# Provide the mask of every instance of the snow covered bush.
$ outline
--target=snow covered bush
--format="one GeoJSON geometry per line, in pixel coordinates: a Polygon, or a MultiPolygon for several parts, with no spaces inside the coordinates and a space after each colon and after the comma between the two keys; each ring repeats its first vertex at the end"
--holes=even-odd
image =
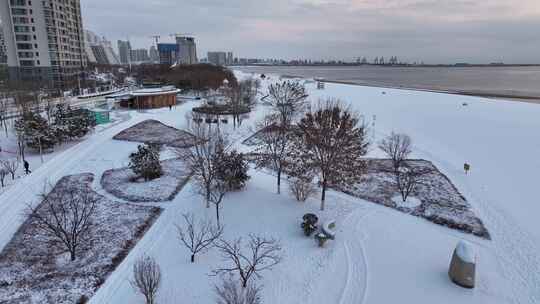
{"type": "Polygon", "coordinates": [[[303,221],[301,225],[301,227],[303,230],[305,235],[308,236],[313,235],[311,234],[317,230],[317,226],[318,218],[315,214],[308,213],[303,216],[303,221]]]}
{"type": "Polygon", "coordinates": [[[22,115],[19,119],[15,121],[15,130],[20,141],[27,146],[35,150],[41,151],[51,149],[57,141],[55,133],[52,127],[48,124],[47,120],[38,113],[28,111],[22,115]]]}
{"type": "Polygon", "coordinates": [[[297,201],[301,202],[305,202],[309,197],[313,196],[316,192],[316,188],[313,182],[313,176],[305,176],[303,177],[292,177],[289,183],[289,187],[290,191],[295,197],[297,201]]]}
{"type": "Polygon", "coordinates": [[[230,191],[239,190],[245,187],[246,182],[248,181],[250,177],[247,173],[249,168],[248,163],[243,154],[233,150],[229,152],[223,151],[218,155],[217,166],[217,178],[223,181],[225,181],[230,191]]]}
{"type": "Polygon", "coordinates": [[[144,296],[146,304],[156,304],[155,300],[159,289],[161,284],[161,270],[159,264],[155,260],[155,259],[149,256],[143,256],[136,261],[133,267],[133,279],[131,282],[132,287],[144,296]]]}
{"type": "Polygon", "coordinates": [[[242,288],[238,283],[234,281],[234,277],[230,275],[223,278],[220,286],[216,285],[215,290],[217,297],[216,304],[258,304],[262,303],[260,295],[261,289],[253,284],[249,284],[246,288],[242,288]]]}
{"type": "Polygon", "coordinates": [[[161,165],[160,160],[160,146],[152,144],[147,144],[138,146],[138,151],[131,153],[129,157],[130,159],[129,167],[138,177],[142,177],[146,181],[158,178],[163,174],[161,165]]]}
{"type": "Polygon", "coordinates": [[[68,105],[62,104],[58,104],[53,113],[54,122],[52,126],[59,142],[63,142],[85,136],[95,125],[95,119],[88,110],[82,109],[73,109],[68,105]]]}

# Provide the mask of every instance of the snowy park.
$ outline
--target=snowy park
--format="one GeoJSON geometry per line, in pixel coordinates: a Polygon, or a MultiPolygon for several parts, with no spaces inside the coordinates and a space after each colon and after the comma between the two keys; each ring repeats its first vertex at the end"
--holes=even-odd
{"type": "MultiPolygon", "coordinates": [[[[345,186],[330,183],[322,207],[320,182],[309,180],[314,192],[300,203],[288,187],[295,180],[283,173],[279,195],[276,190],[276,172],[250,162],[245,183],[233,191],[224,192],[215,206],[202,195],[198,180],[190,170],[189,157],[180,157],[182,150],[189,151],[196,142],[203,143],[193,131],[192,108],[201,106],[202,101],[194,99],[171,108],[113,111],[111,123],[99,126],[83,137],[63,144],[41,155],[34,149],[26,152],[32,173],[26,175],[22,165],[17,168],[14,180],[8,175],[0,197],[0,303],[75,303],[83,297],[91,304],[146,302],[134,286],[134,266],[145,257],[151,257],[161,270],[161,284],[156,296],[156,303],[216,303],[216,288],[228,277],[231,260],[227,250],[236,245],[243,252],[258,239],[269,242],[268,267],[250,277],[250,283],[258,288],[262,303],[392,303],[400,301],[422,303],[540,303],[540,232],[537,215],[540,210],[536,191],[540,144],[535,131],[540,129],[540,105],[438,93],[327,83],[322,90],[314,80],[296,79],[305,89],[307,102],[314,106],[321,100],[336,98],[356,112],[366,129],[364,136],[368,143],[363,158],[367,164],[359,181],[345,186]],[[28,210],[43,205],[45,187],[50,195],[65,182],[76,182],[96,199],[97,228],[87,250],[74,262],[38,236],[27,238],[28,231],[34,229],[28,210]],[[379,143],[394,132],[410,136],[412,143],[407,172],[429,168],[407,193],[398,191],[391,162],[379,143]],[[475,289],[465,289],[452,283],[448,271],[454,249],[463,240],[475,248],[477,273],[475,289]],[[214,226],[218,210],[220,230],[208,229],[217,236],[214,243],[198,253],[193,263],[190,258],[193,253],[181,240],[188,219],[214,226]],[[133,172],[133,155],[144,143],[160,146],[156,161],[161,165],[160,177],[151,180],[137,179],[133,172]],[[301,226],[305,214],[315,214],[318,219],[317,232],[307,237],[301,226]],[[315,237],[330,228],[332,236],[321,246],[315,237]]],[[[271,85],[282,81],[277,75],[271,75],[261,81],[256,104],[240,125],[220,124],[219,129],[228,139],[227,148],[257,156],[252,139],[272,109],[264,100],[271,85]]],[[[0,160],[14,159],[17,148],[16,137],[13,130],[8,136],[0,135],[0,160]]],[[[238,80],[253,76],[236,72],[238,80]]]]}

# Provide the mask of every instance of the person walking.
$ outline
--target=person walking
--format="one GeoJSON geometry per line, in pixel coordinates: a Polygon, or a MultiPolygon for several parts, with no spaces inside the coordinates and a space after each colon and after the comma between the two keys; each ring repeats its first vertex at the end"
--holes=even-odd
{"type": "Polygon", "coordinates": [[[31,173],[31,171],[29,169],[29,163],[25,160],[24,159],[24,164],[25,172],[27,175],[31,173]]]}

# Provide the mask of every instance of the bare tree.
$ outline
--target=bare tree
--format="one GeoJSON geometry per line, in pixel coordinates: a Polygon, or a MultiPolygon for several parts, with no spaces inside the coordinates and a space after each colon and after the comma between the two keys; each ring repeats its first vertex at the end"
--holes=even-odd
{"type": "Polygon", "coordinates": [[[206,207],[210,209],[210,203],[216,199],[215,192],[213,196],[213,187],[216,183],[217,175],[217,164],[218,154],[225,149],[225,145],[226,139],[222,136],[218,130],[214,130],[210,127],[206,128],[199,120],[196,123],[192,124],[190,129],[196,137],[196,144],[192,147],[188,149],[177,149],[176,152],[178,156],[184,160],[191,171],[199,193],[204,196],[206,203],[206,207]]]}
{"type": "Polygon", "coordinates": [[[399,191],[401,195],[403,202],[406,202],[408,197],[416,190],[417,186],[425,183],[426,175],[432,172],[432,170],[428,168],[409,166],[403,163],[396,172],[396,184],[399,191]]]}
{"type": "Polygon", "coordinates": [[[293,175],[302,176],[306,171],[313,170],[319,173],[319,180],[322,188],[321,203],[321,210],[325,209],[325,199],[326,191],[329,186],[351,185],[359,181],[365,170],[365,163],[362,157],[366,154],[369,144],[366,126],[359,123],[357,115],[341,105],[339,101],[330,99],[319,104],[317,108],[307,113],[298,124],[300,132],[291,151],[291,156],[294,164],[293,175]]]}
{"type": "Polygon", "coordinates": [[[8,173],[4,168],[0,168],[0,184],[3,188],[5,185],[5,178],[8,174],[8,173]]]}
{"type": "Polygon", "coordinates": [[[274,112],[278,115],[279,119],[280,125],[284,126],[288,126],[292,124],[295,117],[302,112],[303,112],[307,105],[306,100],[308,96],[304,86],[298,82],[292,81],[283,81],[283,82],[270,85],[268,92],[268,96],[266,99],[266,103],[272,107],[274,112]]]}
{"type": "Polygon", "coordinates": [[[282,260],[280,255],[281,247],[277,240],[273,239],[268,239],[263,237],[250,234],[246,249],[243,250],[242,239],[239,238],[232,242],[221,240],[216,243],[216,247],[221,251],[223,258],[231,264],[228,266],[214,270],[212,275],[229,274],[238,274],[241,280],[243,289],[247,287],[250,279],[254,276],[260,278],[263,271],[271,269],[282,260]]]}
{"type": "Polygon", "coordinates": [[[90,240],[91,232],[94,227],[94,217],[98,200],[96,196],[83,190],[56,187],[48,195],[42,194],[43,202],[39,205],[35,207],[28,207],[28,213],[29,217],[40,231],[46,236],[52,238],[64,247],[70,254],[71,261],[75,261],[79,248],[89,244],[90,240]]]}
{"type": "Polygon", "coordinates": [[[183,245],[191,251],[191,262],[194,263],[196,254],[204,252],[214,245],[215,241],[219,239],[223,233],[223,227],[216,227],[208,220],[195,221],[193,213],[190,214],[183,214],[183,216],[185,223],[184,227],[176,225],[178,236],[183,245]]]}
{"type": "Polygon", "coordinates": [[[379,143],[379,148],[392,160],[394,173],[397,174],[404,161],[406,160],[411,152],[412,143],[411,139],[408,135],[396,133],[393,132],[379,143]]]}
{"type": "Polygon", "coordinates": [[[222,281],[221,286],[216,285],[215,290],[217,297],[217,304],[260,304],[262,303],[260,295],[261,289],[253,284],[249,284],[246,288],[242,288],[237,282],[235,282],[233,277],[234,276],[230,275],[223,278],[222,281]]]}
{"type": "Polygon", "coordinates": [[[15,175],[19,166],[20,162],[18,158],[17,159],[13,159],[2,161],[1,164],[2,166],[5,170],[6,171],[11,174],[11,177],[13,181],[15,179],[15,175]]]}
{"type": "MultiPolygon", "coordinates": [[[[215,206],[217,226],[221,228],[220,217],[220,212],[221,204],[225,195],[232,189],[230,189],[228,180],[224,179],[218,172],[216,177],[212,183],[210,187],[209,198],[210,202],[215,206]]],[[[218,167],[220,166],[218,159],[215,166],[218,167]]],[[[219,167],[217,170],[220,171],[219,167]]]]}
{"type": "Polygon", "coordinates": [[[149,256],[143,256],[136,261],[133,267],[133,280],[130,282],[133,288],[143,295],[145,298],[145,304],[156,304],[156,297],[160,287],[161,283],[161,270],[159,264],[155,260],[155,259],[149,256]]]}
{"type": "Polygon", "coordinates": [[[257,142],[257,147],[255,151],[257,155],[256,162],[258,168],[268,167],[276,171],[277,175],[277,193],[280,194],[281,190],[281,178],[283,170],[286,168],[287,164],[288,148],[291,141],[292,135],[289,128],[280,124],[278,115],[267,115],[262,121],[258,123],[257,142]]]}

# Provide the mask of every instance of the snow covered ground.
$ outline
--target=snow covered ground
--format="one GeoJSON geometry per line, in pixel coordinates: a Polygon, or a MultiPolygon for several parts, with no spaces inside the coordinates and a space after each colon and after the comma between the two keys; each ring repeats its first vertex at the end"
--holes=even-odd
{"type": "Polygon", "coordinates": [[[105,171],[101,178],[101,186],[108,192],[120,199],[132,202],[160,202],[172,200],[182,188],[189,178],[190,174],[189,170],[181,159],[169,159],[161,162],[163,173],[162,177],[148,181],[142,180],[132,181],[138,177],[128,168],[113,169],[105,171]]]}
{"type": "Polygon", "coordinates": [[[63,177],[49,193],[49,198],[53,198],[60,193],[68,191],[75,191],[77,196],[85,193],[96,199],[96,204],[92,228],[85,243],[81,242],[76,254],[76,261],[69,262],[69,255],[62,246],[54,246],[58,240],[44,234],[33,219],[26,221],[10,243],[6,247],[0,259],[0,298],[2,303],[44,303],[65,304],[76,303],[83,296],[89,297],[105,280],[133,246],[160,214],[160,208],[123,204],[108,200],[92,191],[90,186],[94,177],[91,173],[63,177]]]}
{"type": "MultiPolygon", "coordinates": [[[[540,127],[540,105],[498,101],[474,97],[335,84],[327,84],[325,90],[317,90],[314,81],[307,84],[312,101],[326,97],[337,97],[350,104],[372,124],[374,142],[393,131],[408,133],[413,138],[415,146],[413,157],[429,160],[450,179],[471,205],[476,215],[483,220],[492,237],[489,241],[455,231],[400,212],[331,190],[327,198],[327,210],[321,213],[315,198],[301,205],[285,192],[280,195],[275,194],[275,177],[253,170],[246,190],[228,195],[223,203],[222,215],[226,238],[245,236],[250,232],[270,235],[279,239],[284,249],[284,261],[267,273],[261,281],[265,303],[394,303],[398,302],[431,303],[540,303],[540,225],[537,219],[540,209],[537,198],[537,173],[540,168],[540,141],[537,134],[540,127]],[[478,256],[478,280],[476,290],[466,290],[452,284],[446,275],[454,247],[463,239],[474,245],[478,256]],[[323,249],[318,248],[314,240],[303,236],[300,226],[302,214],[315,212],[323,222],[335,218],[337,222],[337,237],[323,249]],[[467,176],[463,171],[465,161],[473,167],[467,176]]],[[[161,216],[123,262],[91,299],[90,303],[143,303],[143,299],[135,293],[129,283],[133,262],[144,253],[154,256],[163,269],[163,284],[158,303],[215,303],[213,285],[217,279],[207,274],[222,263],[218,252],[212,251],[199,257],[197,263],[191,265],[187,251],[177,240],[174,224],[181,221],[180,213],[189,212],[213,218],[213,210],[206,209],[201,199],[188,183],[172,202],[165,205],[161,216]]],[[[95,133],[86,140],[55,156],[30,175],[23,178],[0,196],[0,247],[4,247],[23,221],[20,212],[28,202],[35,202],[44,181],[54,182],[65,175],[92,171],[97,177],[107,169],[126,167],[129,153],[136,148],[136,143],[111,140],[117,133],[146,119],[155,119],[179,129],[185,128],[185,114],[198,102],[190,101],[170,111],[165,109],[129,113],[131,119],[95,133]]],[[[253,133],[254,121],[264,115],[265,107],[261,106],[235,131],[229,130],[238,143],[253,133]]],[[[94,181],[93,187],[99,194],[106,195],[99,182],[94,181]]],[[[368,157],[383,157],[376,148],[372,148],[368,157]]],[[[273,75],[263,86],[276,79],[273,75]]]]}

